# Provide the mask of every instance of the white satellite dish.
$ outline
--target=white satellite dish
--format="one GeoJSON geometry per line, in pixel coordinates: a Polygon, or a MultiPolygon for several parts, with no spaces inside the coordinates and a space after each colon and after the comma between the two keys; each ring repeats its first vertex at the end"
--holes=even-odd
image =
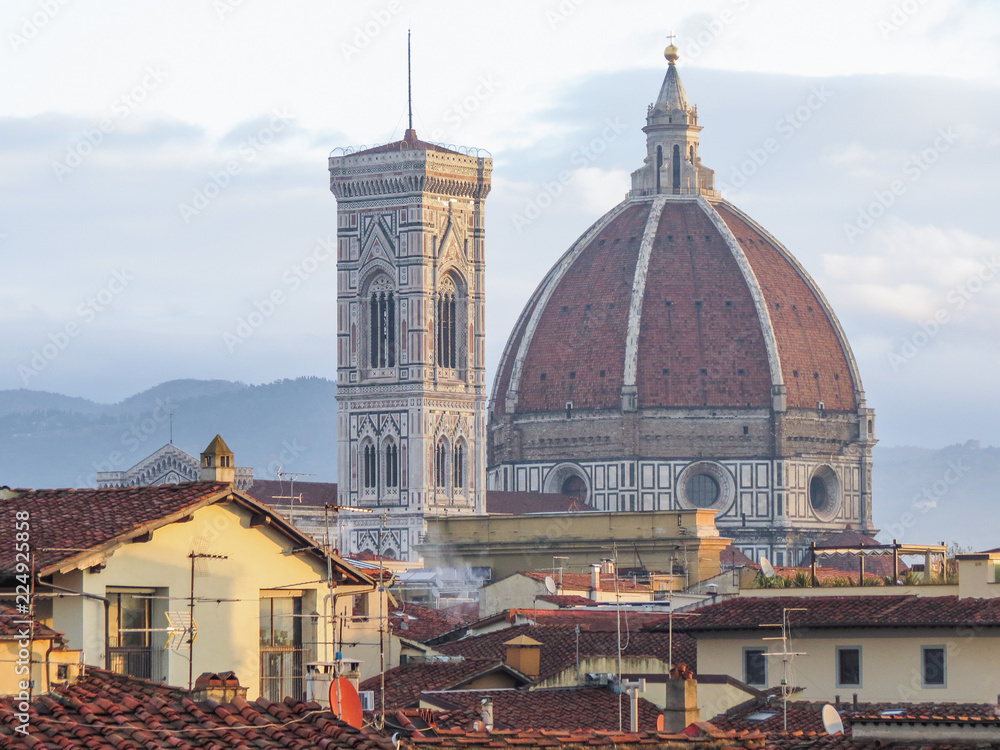
{"type": "Polygon", "coordinates": [[[843,734],[844,730],[843,721],[836,708],[830,704],[825,704],[822,710],[822,717],[825,729],[829,735],[843,734]]]}
{"type": "Polygon", "coordinates": [[[766,577],[770,578],[775,577],[776,573],[773,566],[766,557],[762,556],[759,560],[759,563],[762,574],[766,577]]]}
{"type": "Polygon", "coordinates": [[[544,580],[544,584],[546,589],[549,593],[553,595],[557,593],[557,589],[556,584],[552,576],[546,576],[544,580]]]}

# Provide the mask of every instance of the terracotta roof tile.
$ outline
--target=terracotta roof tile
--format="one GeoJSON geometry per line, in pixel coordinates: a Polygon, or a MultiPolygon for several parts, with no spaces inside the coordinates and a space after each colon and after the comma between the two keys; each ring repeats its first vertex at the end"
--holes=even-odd
{"type": "MultiPolygon", "coordinates": [[[[21,624],[27,620],[27,616],[19,613],[16,608],[5,603],[0,603],[0,640],[23,638],[22,633],[26,626],[21,624]]],[[[34,639],[51,639],[59,641],[63,640],[64,634],[54,630],[40,622],[34,621],[32,629],[34,639]]]]}
{"type": "MultiPolygon", "coordinates": [[[[494,726],[501,729],[582,730],[595,729],[616,731],[619,727],[619,695],[608,688],[557,688],[534,690],[519,689],[495,690],[428,691],[419,699],[451,709],[464,709],[468,712],[478,712],[485,697],[493,701],[494,726]]],[[[639,729],[645,731],[655,730],[660,709],[646,699],[639,699],[639,729]]],[[[630,725],[630,703],[626,695],[623,699],[624,726],[630,725]]]]}
{"type": "Polygon", "coordinates": [[[36,750],[87,748],[115,750],[150,750],[154,748],[276,749],[339,748],[346,750],[394,750],[390,739],[345,725],[317,704],[289,699],[282,703],[236,701],[221,705],[213,701],[194,702],[183,689],[89,668],[86,676],[73,686],[56,688],[55,694],[36,697],[31,703],[26,735],[19,733],[14,698],[0,698],[0,747],[36,750]]]}
{"type": "MultiPolygon", "coordinates": [[[[478,658],[467,658],[447,661],[415,662],[388,669],[384,674],[385,694],[385,710],[394,710],[413,706],[422,691],[448,689],[462,684],[477,675],[502,666],[502,659],[478,658]]],[[[361,682],[360,690],[370,690],[375,692],[375,706],[378,711],[382,709],[381,689],[384,675],[378,675],[361,682]]]]}
{"type": "MultiPolygon", "coordinates": [[[[776,597],[772,598],[738,597],[699,609],[698,616],[685,623],[685,631],[696,634],[701,631],[752,629],[756,631],[761,622],[780,622],[783,607],[806,607],[805,611],[794,612],[789,615],[790,624],[797,629],[833,627],[919,627],[1000,626],[1000,599],[960,599],[955,596],[921,597],[910,595],[868,596],[857,595],[840,597],[776,597]]],[[[652,628],[662,630],[663,625],[652,628]]]]}

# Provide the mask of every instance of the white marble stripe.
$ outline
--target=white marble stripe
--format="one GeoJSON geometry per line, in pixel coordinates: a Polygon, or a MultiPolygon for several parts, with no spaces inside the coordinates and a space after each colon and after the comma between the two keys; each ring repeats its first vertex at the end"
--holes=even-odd
{"type": "MultiPolygon", "coordinates": [[[[562,279],[582,252],[599,233],[612,221],[628,208],[639,202],[629,199],[621,203],[596,222],[571,246],[541,283],[533,298],[538,297],[538,302],[534,306],[524,334],[518,349],[508,388],[506,403],[506,413],[511,413],[516,409],[519,392],[519,385],[523,364],[541,316],[545,310],[552,294],[562,279]]],[[[528,303],[526,310],[532,306],[528,303]]]]}
{"type": "Polygon", "coordinates": [[[666,202],[666,197],[660,196],[655,199],[647,219],[640,247],[634,274],[628,320],[624,366],[623,389],[634,388],[636,384],[638,352],[638,342],[645,289],[650,257],[661,215],[666,202]]]}
{"type": "Polygon", "coordinates": [[[714,207],[704,197],[698,196],[698,203],[720,234],[735,259],[747,285],[755,306],[761,327],[770,370],[772,387],[783,385],[783,376],[781,371],[780,358],[766,299],[750,263],[736,238],[714,207]]]}

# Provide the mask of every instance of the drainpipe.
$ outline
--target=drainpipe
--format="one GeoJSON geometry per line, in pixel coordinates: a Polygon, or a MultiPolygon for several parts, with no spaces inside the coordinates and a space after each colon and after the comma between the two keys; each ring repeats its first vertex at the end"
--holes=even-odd
{"type": "Polygon", "coordinates": [[[36,583],[53,589],[62,592],[94,600],[103,602],[104,606],[104,640],[105,662],[104,668],[108,671],[111,671],[110,641],[110,601],[108,598],[99,596],[62,587],[52,583],[45,582],[40,579],[36,579],[36,583]]]}

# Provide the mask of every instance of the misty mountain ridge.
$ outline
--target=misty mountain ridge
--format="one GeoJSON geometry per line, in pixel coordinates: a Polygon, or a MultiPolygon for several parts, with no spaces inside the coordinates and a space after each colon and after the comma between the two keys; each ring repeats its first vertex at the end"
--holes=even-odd
{"type": "MultiPolygon", "coordinates": [[[[15,487],[95,487],[97,471],[126,470],[169,441],[172,412],[174,444],[196,457],[218,432],[234,452],[237,465],[253,467],[256,478],[272,479],[278,470],[305,474],[312,481],[336,481],[336,383],[316,376],[256,385],[230,381],[182,379],[165,382],[113,404],[101,404],[87,399],[24,389],[0,391],[0,484],[15,487]]],[[[913,543],[955,542],[971,549],[1000,548],[1000,533],[978,520],[987,516],[990,502],[1000,484],[1000,448],[970,441],[937,449],[908,446],[876,446],[874,450],[874,521],[880,540],[913,543]]]]}

